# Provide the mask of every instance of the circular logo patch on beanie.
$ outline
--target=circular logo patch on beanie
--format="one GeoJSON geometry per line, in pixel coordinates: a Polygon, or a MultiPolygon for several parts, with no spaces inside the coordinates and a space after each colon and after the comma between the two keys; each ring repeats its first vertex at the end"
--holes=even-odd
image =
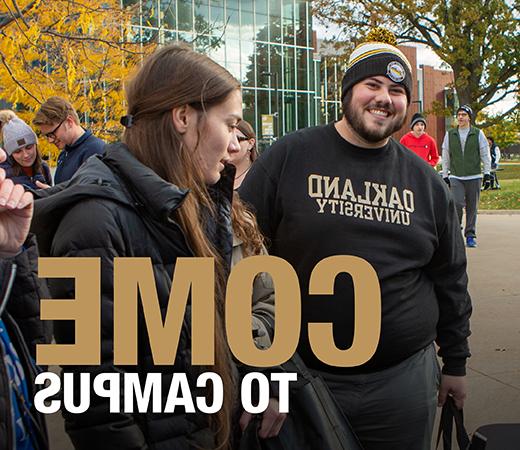
{"type": "Polygon", "coordinates": [[[402,82],[405,78],[406,77],[406,73],[403,66],[400,62],[396,61],[393,61],[388,64],[387,69],[387,77],[391,79],[393,81],[397,83],[398,83],[402,82]]]}

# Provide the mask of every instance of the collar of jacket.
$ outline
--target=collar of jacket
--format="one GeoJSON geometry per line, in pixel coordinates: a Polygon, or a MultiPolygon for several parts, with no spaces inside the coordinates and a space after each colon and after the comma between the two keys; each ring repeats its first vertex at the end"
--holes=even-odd
{"type": "MultiPolygon", "coordinates": [[[[477,134],[478,134],[479,129],[473,126],[470,126],[469,129],[468,134],[468,138],[470,135],[477,134]]],[[[459,137],[460,135],[460,129],[458,126],[452,129],[459,137]]]]}
{"type": "Polygon", "coordinates": [[[111,144],[106,146],[106,153],[102,160],[121,180],[126,188],[134,203],[134,207],[146,209],[152,216],[160,220],[167,221],[173,211],[181,205],[189,192],[189,189],[181,188],[164,180],[148,167],[139,162],[130,152],[126,145],[119,143],[117,144],[111,144]]]}
{"type": "Polygon", "coordinates": [[[226,164],[224,169],[221,173],[221,178],[215,185],[207,187],[211,196],[215,203],[219,203],[219,198],[225,198],[231,205],[233,197],[233,192],[234,180],[236,172],[236,167],[230,164],[226,164]]]}
{"type": "Polygon", "coordinates": [[[85,132],[73,143],[69,145],[66,145],[64,150],[68,152],[75,150],[75,149],[81,145],[91,136],[92,136],[92,132],[89,130],[84,130],[85,132]]]}

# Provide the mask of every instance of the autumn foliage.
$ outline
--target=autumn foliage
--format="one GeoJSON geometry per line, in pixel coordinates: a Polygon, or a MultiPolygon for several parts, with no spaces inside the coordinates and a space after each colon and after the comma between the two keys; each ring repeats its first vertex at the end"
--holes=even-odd
{"type": "MultiPolygon", "coordinates": [[[[30,124],[36,109],[50,96],[59,95],[68,98],[77,109],[83,122],[98,136],[107,140],[114,140],[120,132],[119,117],[124,114],[124,99],[122,83],[146,53],[153,51],[154,44],[144,46],[133,39],[130,23],[135,12],[129,8],[121,8],[119,0],[34,0],[1,0],[0,8],[0,99],[30,124]]],[[[40,139],[40,147],[54,155],[57,149],[40,139]]]]}

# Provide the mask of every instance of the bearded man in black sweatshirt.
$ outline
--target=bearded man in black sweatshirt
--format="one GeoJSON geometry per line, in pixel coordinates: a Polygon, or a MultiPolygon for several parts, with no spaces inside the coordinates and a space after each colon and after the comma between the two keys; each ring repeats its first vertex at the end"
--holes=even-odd
{"type": "Polygon", "coordinates": [[[343,118],[336,123],[300,130],[279,140],[255,162],[240,189],[240,196],[254,207],[260,227],[270,242],[270,253],[285,259],[296,269],[301,287],[302,325],[298,351],[311,370],[323,376],[351,423],[366,450],[429,450],[437,404],[442,405],[450,394],[461,409],[466,395],[465,373],[466,359],[470,356],[468,343],[471,302],[467,289],[466,256],[453,199],[441,178],[423,160],[389,137],[403,125],[410,100],[412,84],[410,63],[394,42],[377,42],[378,31],[352,52],[342,86],[343,118]],[[353,255],[364,259],[376,270],[381,290],[381,334],[375,353],[368,361],[355,367],[338,367],[327,364],[316,357],[309,342],[307,324],[313,322],[332,323],[336,348],[345,350],[352,346],[354,333],[354,287],[352,277],[344,273],[336,276],[333,295],[309,295],[309,276],[318,262],[333,255],[353,255]],[[443,365],[441,373],[435,352],[434,341],[438,346],[443,365]]]}

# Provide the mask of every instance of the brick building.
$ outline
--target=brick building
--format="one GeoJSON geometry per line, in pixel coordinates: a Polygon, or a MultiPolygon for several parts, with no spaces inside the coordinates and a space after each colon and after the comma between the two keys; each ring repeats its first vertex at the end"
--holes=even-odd
{"type": "Polygon", "coordinates": [[[439,152],[446,129],[450,126],[451,118],[447,118],[443,116],[434,116],[431,112],[435,101],[446,107],[449,102],[448,97],[452,90],[449,86],[454,82],[452,70],[440,70],[428,65],[417,65],[417,48],[409,46],[400,46],[400,48],[409,60],[413,69],[413,81],[414,91],[413,91],[407,119],[404,126],[399,132],[395,133],[394,137],[398,140],[409,131],[409,123],[414,113],[418,112],[422,112],[427,121],[427,131],[436,141],[439,148],[439,152]]]}

